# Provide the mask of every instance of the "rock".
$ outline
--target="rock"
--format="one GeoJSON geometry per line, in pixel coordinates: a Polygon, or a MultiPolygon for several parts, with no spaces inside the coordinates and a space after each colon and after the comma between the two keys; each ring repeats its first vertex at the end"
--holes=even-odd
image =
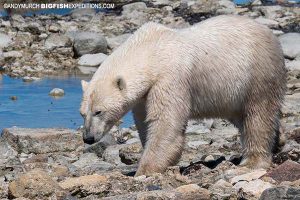
{"type": "Polygon", "coordinates": [[[210,192],[206,189],[202,188],[195,184],[191,184],[187,185],[184,185],[179,187],[174,190],[180,194],[177,194],[175,199],[179,199],[192,200],[196,199],[199,200],[207,200],[211,199],[210,196],[210,192]]]}
{"type": "Polygon", "coordinates": [[[255,0],[250,4],[253,6],[258,6],[262,5],[262,4],[261,0],[255,0]]]}
{"type": "Polygon", "coordinates": [[[273,169],[266,174],[265,173],[265,177],[269,177],[276,181],[276,182],[291,181],[291,182],[300,179],[300,164],[293,161],[287,160],[285,162],[274,169],[273,169]]]}
{"type": "Polygon", "coordinates": [[[92,32],[76,32],[74,35],[74,49],[77,56],[81,56],[85,54],[91,54],[102,53],[106,53],[107,51],[107,42],[105,38],[105,37],[98,33],[92,32]]]}
{"type": "Polygon", "coordinates": [[[102,156],[104,152],[107,147],[112,145],[116,145],[116,141],[115,140],[111,134],[106,134],[100,141],[91,145],[84,149],[84,153],[95,153],[98,157],[102,157],[102,156]]]}
{"type": "Polygon", "coordinates": [[[109,38],[107,39],[108,45],[111,49],[115,49],[116,48],[126,41],[132,34],[127,33],[122,35],[121,35],[111,38],[109,38]]]}
{"type": "Polygon", "coordinates": [[[10,51],[8,52],[4,52],[3,55],[4,58],[19,58],[23,56],[22,53],[23,52],[17,51],[10,51]]]}
{"type": "Polygon", "coordinates": [[[287,69],[292,70],[299,70],[300,72],[300,60],[292,60],[294,61],[290,61],[286,63],[286,65],[287,69]]]}
{"type": "Polygon", "coordinates": [[[108,181],[107,177],[106,176],[94,174],[95,175],[88,175],[79,177],[69,178],[59,183],[60,187],[66,190],[73,191],[71,190],[75,190],[81,187],[86,187],[90,186],[99,185],[100,188],[102,183],[103,184],[108,181]]]}
{"type": "Polygon", "coordinates": [[[260,200],[275,200],[288,199],[292,199],[297,200],[295,199],[300,199],[300,190],[299,188],[280,186],[282,187],[277,187],[266,189],[261,195],[259,199],[260,200]]]}
{"type": "MultiPolygon", "coordinates": [[[[16,159],[18,152],[7,143],[3,137],[0,137],[0,169],[1,167],[1,166],[5,166],[11,160],[16,159]]],[[[1,168],[0,170],[0,177],[1,175],[1,168]]]]}
{"type": "Polygon", "coordinates": [[[65,35],[59,34],[52,34],[46,39],[45,44],[45,48],[48,50],[52,50],[61,47],[70,47],[72,46],[72,42],[70,38],[65,35]]]}
{"type": "Polygon", "coordinates": [[[53,89],[49,92],[50,97],[51,96],[56,96],[54,97],[60,96],[64,96],[65,94],[64,90],[59,88],[55,88],[53,89]]]}
{"type": "Polygon", "coordinates": [[[300,33],[287,33],[279,37],[280,42],[283,50],[283,52],[286,58],[293,59],[300,55],[300,33]]]}
{"type": "Polygon", "coordinates": [[[277,21],[269,19],[263,17],[259,17],[255,19],[255,21],[270,28],[277,28],[279,27],[279,23],[277,21]]]}
{"type": "Polygon", "coordinates": [[[16,96],[12,96],[9,98],[13,101],[19,100],[18,99],[18,97],[16,96]]]}
{"type": "Polygon", "coordinates": [[[213,196],[217,198],[215,199],[230,199],[230,198],[234,199],[235,191],[233,188],[232,184],[222,179],[220,179],[209,188],[209,189],[212,193],[213,196]]]}
{"type": "Polygon", "coordinates": [[[0,33],[0,49],[4,47],[7,47],[12,41],[11,37],[3,33],[0,33]]]}
{"type": "Polygon", "coordinates": [[[36,77],[32,77],[26,76],[21,79],[25,82],[30,82],[40,80],[40,78],[36,77]]]}
{"type": "Polygon", "coordinates": [[[235,6],[234,2],[233,2],[229,0],[221,0],[218,2],[221,8],[220,8],[215,12],[218,14],[233,14],[235,11],[235,6]]]}
{"type": "Polygon", "coordinates": [[[92,67],[82,66],[78,66],[78,68],[82,74],[88,75],[93,74],[96,72],[98,68],[92,67]]]}
{"type": "Polygon", "coordinates": [[[273,185],[267,182],[265,182],[259,179],[257,179],[249,182],[245,181],[238,182],[232,187],[235,188],[237,192],[238,190],[239,195],[246,199],[258,199],[264,190],[265,190],[274,186],[273,185]]]}
{"type": "Polygon", "coordinates": [[[197,148],[203,145],[208,145],[211,143],[208,141],[203,141],[199,140],[197,141],[189,141],[187,144],[188,147],[192,149],[199,149],[197,148]]]}
{"type": "Polygon", "coordinates": [[[80,156],[79,160],[73,163],[73,165],[77,168],[83,172],[80,174],[91,174],[95,172],[100,172],[112,170],[114,167],[112,164],[102,161],[98,158],[96,154],[92,153],[85,153],[80,156]]]}
{"type": "Polygon", "coordinates": [[[299,112],[300,114],[300,93],[296,93],[291,95],[286,95],[282,110],[282,113],[286,116],[294,115],[298,115],[299,112]]]}
{"type": "Polygon", "coordinates": [[[45,172],[39,169],[35,169],[22,175],[16,180],[10,183],[9,186],[9,195],[14,198],[16,198],[23,197],[31,199],[40,199],[57,198],[61,198],[66,194],[64,190],[59,186],[57,182],[53,181],[45,172]]]}
{"type": "Polygon", "coordinates": [[[8,128],[3,130],[3,134],[2,136],[17,152],[22,153],[22,152],[28,154],[32,153],[37,154],[57,152],[64,152],[83,151],[83,141],[82,136],[75,131],[70,129],[54,128],[43,128],[39,129],[21,128],[8,128]]]}
{"type": "Polygon", "coordinates": [[[86,54],[80,57],[79,62],[78,60],[78,65],[83,66],[95,67],[99,67],[99,66],[107,57],[108,56],[102,53],[97,53],[99,54],[86,54]]]}
{"type": "Polygon", "coordinates": [[[269,19],[275,19],[283,17],[283,7],[279,5],[274,5],[276,6],[267,6],[259,7],[259,8],[263,14],[263,15],[269,19]]]}
{"type": "Polygon", "coordinates": [[[236,176],[230,180],[231,184],[234,184],[240,181],[249,181],[247,182],[258,179],[264,175],[266,174],[266,170],[262,169],[258,169],[256,170],[255,170],[249,173],[244,174],[237,176],[236,176]]]}
{"type": "Polygon", "coordinates": [[[23,24],[23,28],[25,32],[28,32],[35,35],[39,35],[41,32],[45,31],[44,27],[40,24],[36,22],[29,22],[31,23],[27,23],[23,24]]]}
{"type": "Polygon", "coordinates": [[[143,150],[142,146],[140,142],[136,142],[138,143],[129,144],[121,148],[120,147],[119,153],[120,159],[121,157],[121,162],[126,164],[127,165],[137,164],[141,157],[142,151],[143,150]]]}

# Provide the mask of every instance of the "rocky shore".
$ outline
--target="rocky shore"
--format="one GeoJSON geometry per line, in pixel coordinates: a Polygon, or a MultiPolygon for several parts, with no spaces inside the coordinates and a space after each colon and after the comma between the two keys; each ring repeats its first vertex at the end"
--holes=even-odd
{"type": "Polygon", "coordinates": [[[69,15],[40,15],[28,18],[14,13],[8,19],[0,18],[0,69],[10,76],[19,77],[33,81],[44,76],[71,72],[78,69],[83,73],[93,73],[106,57],[144,23],[150,21],[158,22],[174,28],[188,27],[205,19],[219,14],[235,14],[248,16],[269,27],[279,37],[284,53],[288,70],[288,90],[282,111],[282,138],[286,139],[279,152],[274,155],[274,164],[269,170],[259,169],[253,170],[239,166],[241,147],[239,143],[239,135],[236,128],[226,121],[218,119],[199,121],[190,121],[187,128],[185,149],[179,163],[175,166],[169,167],[165,173],[151,176],[134,177],[142,151],[141,145],[135,127],[127,128],[114,127],[100,142],[90,145],[84,144],[80,130],[58,129],[59,128],[43,129],[9,128],[4,130],[0,139],[0,199],[64,199],[68,200],[83,199],[137,199],[141,200],[160,199],[254,199],[266,200],[283,199],[300,199],[300,25],[300,7],[294,4],[266,5],[259,1],[243,7],[237,6],[228,0],[175,1],[165,0],[134,2],[121,0],[118,8],[109,12],[96,12],[92,10],[75,10],[69,15]]]}

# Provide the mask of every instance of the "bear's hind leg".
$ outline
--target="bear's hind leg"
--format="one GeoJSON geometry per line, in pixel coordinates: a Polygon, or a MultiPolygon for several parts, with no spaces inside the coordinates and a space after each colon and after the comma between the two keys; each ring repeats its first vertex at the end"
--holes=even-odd
{"type": "Polygon", "coordinates": [[[278,132],[278,115],[280,106],[273,102],[273,103],[266,101],[262,101],[258,104],[255,104],[248,108],[248,112],[244,120],[244,130],[241,136],[241,140],[243,149],[243,160],[241,165],[246,166],[252,168],[266,168],[270,166],[272,161],[272,152],[274,148],[277,144],[278,132]]]}
{"type": "Polygon", "coordinates": [[[133,114],[133,116],[137,130],[138,130],[139,136],[143,147],[145,148],[145,146],[147,139],[147,131],[148,127],[146,121],[146,104],[145,100],[143,100],[137,104],[132,110],[133,114]]]}

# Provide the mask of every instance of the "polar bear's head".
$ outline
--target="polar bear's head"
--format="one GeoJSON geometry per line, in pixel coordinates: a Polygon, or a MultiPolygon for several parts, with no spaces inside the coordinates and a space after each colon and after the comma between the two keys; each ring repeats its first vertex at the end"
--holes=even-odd
{"type": "Polygon", "coordinates": [[[95,74],[90,82],[82,81],[83,97],[81,104],[80,112],[84,119],[85,132],[83,136],[84,139],[87,143],[100,140],[112,127],[115,124],[142,98],[144,97],[150,88],[150,83],[144,79],[145,77],[137,74],[136,70],[127,69],[119,67],[118,71],[110,68],[104,69],[106,66],[100,66],[102,71],[95,74]]]}

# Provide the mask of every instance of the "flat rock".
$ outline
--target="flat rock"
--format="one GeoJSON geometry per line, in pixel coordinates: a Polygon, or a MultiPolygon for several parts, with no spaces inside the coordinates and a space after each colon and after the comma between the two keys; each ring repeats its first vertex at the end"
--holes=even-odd
{"type": "Polygon", "coordinates": [[[79,160],[73,163],[74,166],[81,171],[80,174],[91,174],[95,172],[102,172],[111,170],[115,167],[111,164],[106,162],[99,159],[96,154],[92,153],[85,153],[80,156],[79,160]]]}
{"type": "Polygon", "coordinates": [[[230,180],[231,184],[234,184],[240,181],[249,181],[258,179],[264,175],[266,174],[266,170],[264,169],[259,169],[255,170],[249,173],[244,174],[237,176],[234,177],[230,180]]]}
{"type": "Polygon", "coordinates": [[[90,186],[100,184],[102,184],[108,181],[107,177],[106,176],[94,174],[95,175],[89,175],[78,177],[67,178],[67,179],[59,183],[60,187],[66,190],[72,191],[73,190],[82,187],[86,186],[90,186]]]}
{"type": "Polygon", "coordinates": [[[279,24],[277,21],[270,19],[268,19],[263,17],[259,17],[255,19],[255,21],[270,28],[278,28],[279,24]]]}
{"type": "Polygon", "coordinates": [[[99,66],[107,57],[107,55],[102,53],[97,53],[99,54],[86,54],[80,57],[79,62],[78,60],[78,65],[83,66],[95,67],[99,67],[99,66]]]}
{"type": "Polygon", "coordinates": [[[65,194],[64,190],[59,186],[57,182],[53,181],[49,175],[48,177],[48,174],[42,170],[38,169],[35,169],[31,171],[21,175],[20,176],[17,180],[13,181],[9,184],[9,195],[14,198],[23,197],[31,199],[49,199],[49,197],[56,198],[58,198],[64,196],[65,194]]]}
{"type": "Polygon", "coordinates": [[[257,179],[249,182],[245,181],[238,182],[232,187],[236,189],[236,191],[242,192],[246,199],[254,198],[257,199],[259,198],[263,191],[269,188],[273,187],[273,185],[271,183],[262,181],[261,179],[257,179]]]}
{"type": "Polygon", "coordinates": [[[39,154],[46,153],[58,152],[62,152],[83,151],[83,142],[82,135],[74,130],[61,128],[41,128],[37,129],[23,128],[8,128],[3,130],[3,134],[2,136],[17,152],[30,154],[31,153],[39,154]]]}
{"type": "Polygon", "coordinates": [[[45,48],[49,50],[52,50],[61,47],[70,47],[72,46],[72,42],[70,38],[68,36],[60,34],[52,34],[46,39],[45,44],[45,48]]]}
{"type": "Polygon", "coordinates": [[[300,93],[295,93],[291,95],[286,95],[285,98],[282,110],[282,113],[285,115],[298,115],[299,112],[300,114],[300,93]]]}
{"type": "Polygon", "coordinates": [[[289,181],[291,182],[300,179],[300,164],[293,161],[288,160],[286,161],[274,169],[265,174],[265,177],[269,177],[276,181],[280,183],[284,181],[289,181]]]}
{"type": "Polygon", "coordinates": [[[279,38],[285,57],[292,59],[297,58],[295,57],[300,56],[300,33],[287,33],[283,35],[279,37],[279,38]]]}
{"type": "Polygon", "coordinates": [[[266,189],[261,195],[259,199],[260,200],[275,200],[288,199],[295,200],[300,199],[300,190],[299,188],[282,186],[281,187],[277,187],[266,189]]]}

